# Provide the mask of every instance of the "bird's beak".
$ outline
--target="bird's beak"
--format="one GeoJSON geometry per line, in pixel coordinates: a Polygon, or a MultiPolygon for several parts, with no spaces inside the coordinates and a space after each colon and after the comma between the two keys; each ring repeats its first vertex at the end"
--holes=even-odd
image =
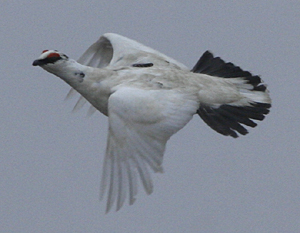
{"type": "Polygon", "coordinates": [[[39,60],[33,60],[35,61],[31,64],[34,66],[39,66],[43,63],[39,60]]]}

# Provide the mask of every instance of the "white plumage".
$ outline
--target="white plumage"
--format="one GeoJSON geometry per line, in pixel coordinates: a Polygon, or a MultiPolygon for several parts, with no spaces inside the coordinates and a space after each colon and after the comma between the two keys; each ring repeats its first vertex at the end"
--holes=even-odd
{"type": "Polygon", "coordinates": [[[254,76],[231,63],[226,63],[218,57],[214,57],[210,52],[205,52],[196,65],[191,71],[184,65],[167,56],[137,42],[119,35],[111,33],[105,34],[84,53],[77,62],[69,58],[64,54],[55,50],[45,50],[38,59],[33,62],[34,66],[39,66],[61,78],[72,87],[67,97],[78,91],[81,96],[74,109],[80,109],[87,100],[93,105],[88,113],[92,114],[96,109],[109,117],[109,129],[106,152],[104,161],[101,191],[102,199],[107,193],[107,213],[115,203],[118,211],[128,196],[129,204],[133,204],[137,193],[138,181],[140,179],[147,194],[153,192],[153,186],[150,175],[149,168],[155,172],[163,172],[162,164],[166,143],[171,136],[186,125],[196,113],[213,129],[222,134],[237,137],[237,133],[244,135],[248,133],[244,126],[256,127],[254,120],[263,120],[272,104],[266,87],[258,76],[254,76]]]}

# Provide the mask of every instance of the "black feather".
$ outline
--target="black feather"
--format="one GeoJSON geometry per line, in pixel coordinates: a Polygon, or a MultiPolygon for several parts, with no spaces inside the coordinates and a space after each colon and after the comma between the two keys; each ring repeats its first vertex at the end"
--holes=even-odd
{"type": "Polygon", "coordinates": [[[237,132],[243,135],[247,134],[249,132],[242,126],[245,125],[251,127],[255,127],[257,124],[250,119],[259,120],[264,120],[265,115],[269,113],[269,109],[271,106],[271,104],[259,103],[253,103],[249,106],[243,107],[238,106],[224,105],[219,106],[221,107],[216,108],[205,105],[201,105],[197,112],[199,116],[203,119],[206,124],[219,133],[227,136],[227,135],[231,136],[235,138],[239,136],[236,132],[237,132]]]}
{"type": "Polygon", "coordinates": [[[152,67],[153,65],[153,63],[139,63],[131,65],[134,67],[144,68],[148,67],[152,67]]]}
{"type": "Polygon", "coordinates": [[[257,75],[253,76],[250,72],[242,70],[240,67],[236,66],[232,63],[231,62],[227,62],[227,63],[219,57],[214,57],[212,53],[208,51],[206,51],[201,57],[191,71],[195,73],[201,73],[213,76],[225,78],[235,78],[239,77],[243,78],[248,81],[246,82],[253,86],[253,90],[258,91],[262,91],[262,92],[266,91],[266,87],[262,82],[261,78],[257,75]]]}

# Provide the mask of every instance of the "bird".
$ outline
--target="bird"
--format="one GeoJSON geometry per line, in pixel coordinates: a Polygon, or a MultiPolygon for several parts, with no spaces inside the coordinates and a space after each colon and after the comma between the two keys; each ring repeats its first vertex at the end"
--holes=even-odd
{"type": "Polygon", "coordinates": [[[106,214],[115,206],[118,212],[127,200],[130,206],[135,202],[140,181],[147,195],[154,191],[150,172],[163,173],[162,163],[167,141],[190,121],[194,115],[199,115],[206,124],[220,134],[236,138],[240,135],[246,135],[248,131],[247,127],[255,127],[258,121],[262,121],[269,112],[271,107],[271,100],[267,86],[258,75],[253,75],[230,62],[226,62],[219,57],[215,57],[210,51],[205,51],[196,64],[192,69],[160,52],[129,38],[113,33],[105,33],[93,44],[89,47],[77,61],[56,50],[44,50],[40,56],[32,63],[57,76],[72,87],[67,98],[77,92],[81,95],[74,109],[80,109],[86,101],[91,103],[90,114],[97,110],[108,117],[108,131],[106,152],[104,158],[101,182],[100,199],[106,198],[106,214]]]}

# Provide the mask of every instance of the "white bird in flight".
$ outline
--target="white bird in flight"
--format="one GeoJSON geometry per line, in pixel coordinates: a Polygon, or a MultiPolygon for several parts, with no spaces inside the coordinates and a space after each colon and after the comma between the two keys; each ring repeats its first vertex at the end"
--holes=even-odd
{"type": "Polygon", "coordinates": [[[100,194],[102,199],[107,194],[107,213],[116,202],[116,211],[121,208],[128,196],[130,206],[136,199],[139,178],[147,194],[152,194],[153,186],[149,172],[149,168],[156,172],[163,172],[162,164],[166,143],[170,137],[186,125],[192,118],[194,114],[198,114],[205,123],[220,134],[238,137],[238,133],[244,135],[249,133],[244,126],[254,127],[258,125],[252,120],[263,120],[272,104],[266,86],[262,81],[260,77],[252,74],[231,63],[227,63],[218,57],[214,57],[208,50],[203,54],[191,71],[186,66],[163,54],[126,37],[111,33],[105,33],[99,40],[89,47],[77,62],[57,50],[44,50],[38,59],[33,62],[33,66],[39,66],[62,79],[72,87],[68,97],[75,91],[82,95],[74,108],[80,108],[87,100],[93,106],[90,112],[96,109],[108,117],[109,127],[100,194]]]}

